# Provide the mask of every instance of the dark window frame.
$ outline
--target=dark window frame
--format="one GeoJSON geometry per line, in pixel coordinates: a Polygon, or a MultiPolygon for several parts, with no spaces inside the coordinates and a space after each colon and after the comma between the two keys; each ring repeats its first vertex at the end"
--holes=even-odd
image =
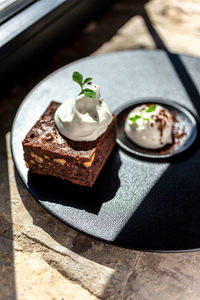
{"type": "Polygon", "coordinates": [[[29,73],[39,64],[35,64],[35,60],[38,63],[46,58],[46,54],[55,51],[63,41],[69,43],[70,39],[89,21],[93,19],[108,7],[108,6],[116,0],[87,0],[37,0],[10,18],[0,26],[0,80],[3,86],[3,88],[12,85],[12,83],[16,84],[18,79],[28,71],[29,73]]]}
{"type": "Polygon", "coordinates": [[[57,18],[61,15],[74,8],[80,1],[78,0],[55,0],[51,1],[47,0],[38,0],[18,13],[0,26],[0,60],[8,55],[12,52],[19,46],[24,43],[42,30],[53,22],[57,18]]]}

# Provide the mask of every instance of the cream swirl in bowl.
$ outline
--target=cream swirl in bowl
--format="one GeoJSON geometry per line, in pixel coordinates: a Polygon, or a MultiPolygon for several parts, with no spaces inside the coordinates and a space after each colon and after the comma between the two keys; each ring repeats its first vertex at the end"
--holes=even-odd
{"type": "Polygon", "coordinates": [[[101,135],[105,132],[108,126],[111,122],[113,118],[112,114],[108,106],[100,96],[100,87],[91,83],[85,86],[96,93],[96,98],[91,98],[82,93],[76,98],[69,99],[60,105],[56,111],[54,119],[57,127],[61,134],[70,139],[76,141],[94,141],[101,135]]]}
{"type": "Polygon", "coordinates": [[[168,110],[162,106],[157,104],[145,104],[137,107],[132,110],[128,115],[125,122],[125,132],[129,139],[136,144],[144,148],[153,149],[158,149],[173,143],[173,124],[174,124],[172,116],[168,110]]]}

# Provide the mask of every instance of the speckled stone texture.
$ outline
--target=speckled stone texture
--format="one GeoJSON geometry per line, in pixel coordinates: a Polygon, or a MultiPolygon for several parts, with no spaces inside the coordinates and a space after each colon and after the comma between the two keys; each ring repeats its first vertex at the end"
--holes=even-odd
{"type": "Polygon", "coordinates": [[[161,300],[170,299],[193,300],[199,299],[200,291],[199,279],[200,275],[199,267],[200,259],[200,253],[147,253],[118,248],[96,240],[77,232],[64,225],[51,216],[37,204],[24,187],[14,169],[9,146],[9,134],[14,116],[20,103],[27,94],[40,80],[59,67],[85,56],[117,50],[139,48],[155,49],[155,41],[150,34],[143,16],[145,10],[166,46],[171,51],[199,55],[200,31],[200,0],[184,0],[180,1],[170,0],[139,1],[125,0],[117,3],[104,14],[95,21],[89,24],[71,44],[59,50],[43,68],[38,69],[38,73],[31,77],[27,75],[27,79],[17,85],[0,100],[0,229],[0,300],[49,299],[53,300],[70,299],[116,299],[161,300]]]}

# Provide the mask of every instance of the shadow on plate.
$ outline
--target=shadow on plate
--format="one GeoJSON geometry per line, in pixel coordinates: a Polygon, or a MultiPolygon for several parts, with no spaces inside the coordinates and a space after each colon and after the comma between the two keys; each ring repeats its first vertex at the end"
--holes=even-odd
{"type": "Polygon", "coordinates": [[[136,249],[141,249],[157,251],[181,251],[200,248],[200,199],[199,195],[200,179],[198,167],[200,163],[200,146],[197,151],[190,157],[183,161],[171,164],[152,187],[143,199],[138,207],[132,214],[127,222],[119,233],[114,242],[122,245],[134,245],[136,249]]]}
{"type": "Polygon", "coordinates": [[[49,176],[43,176],[34,174],[29,171],[28,176],[28,181],[27,185],[31,193],[41,205],[45,206],[45,202],[51,202],[75,208],[84,210],[94,214],[98,214],[103,203],[113,199],[120,185],[120,180],[118,174],[121,164],[119,153],[117,147],[116,147],[107,162],[100,174],[97,180],[92,188],[76,185],[68,181],[63,181],[59,179],[49,176]]]}

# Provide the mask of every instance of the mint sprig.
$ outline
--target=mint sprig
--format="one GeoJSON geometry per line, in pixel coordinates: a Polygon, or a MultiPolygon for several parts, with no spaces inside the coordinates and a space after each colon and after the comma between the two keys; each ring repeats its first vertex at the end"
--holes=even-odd
{"type": "Polygon", "coordinates": [[[131,123],[136,123],[137,120],[141,118],[141,116],[139,115],[135,115],[135,116],[130,118],[130,120],[133,122],[131,123]]]}
{"type": "Polygon", "coordinates": [[[93,90],[86,88],[88,89],[83,90],[84,93],[86,97],[93,98],[97,97],[96,96],[96,92],[93,91],[93,90]]]}
{"type": "Polygon", "coordinates": [[[92,81],[92,78],[88,77],[90,78],[86,78],[84,81],[84,85],[85,84],[92,81]]]}
{"type": "Polygon", "coordinates": [[[83,78],[83,75],[78,72],[74,72],[72,76],[74,81],[77,82],[82,88],[83,83],[82,85],[83,78]]]}
{"type": "Polygon", "coordinates": [[[156,110],[156,106],[158,105],[155,104],[150,105],[149,108],[144,112],[148,112],[146,113],[151,112],[152,112],[156,110]]]}
{"type": "Polygon", "coordinates": [[[83,75],[78,72],[74,72],[72,76],[73,80],[80,85],[81,89],[81,90],[80,94],[84,94],[86,97],[91,98],[96,98],[96,92],[91,89],[87,88],[84,88],[84,86],[87,82],[88,83],[92,81],[92,79],[93,78],[89,77],[83,80],[83,75]]]}

